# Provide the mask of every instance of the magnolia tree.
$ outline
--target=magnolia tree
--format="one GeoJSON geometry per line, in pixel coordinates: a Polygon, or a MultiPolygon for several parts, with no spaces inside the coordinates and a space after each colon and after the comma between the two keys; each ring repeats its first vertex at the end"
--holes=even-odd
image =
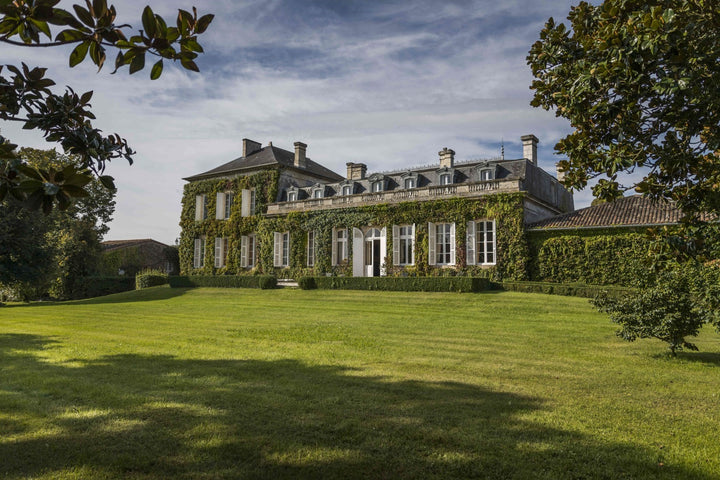
{"type": "MultiPolygon", "coordinates": [[[[56,204],[60,209],[67,209],[74,198],[88,196],[86,186],[96,177],[106,188],[114,189],[113,177],[104,174],[107,163],[120,157],[132,163],[134,152],[126,140],[117,134],[106,135],[91,122],[96,119],[90,108],[93,92],[78,93],[68,86],[63,92],[52,91],[56,83],[47,76],[47,68],[20,64],[0,66],[0,119],[22,123],[24,129],[40,130],[47,141],[60,143],[65,152],[79,159],[78,163],[60,168],[35,168],[28,164],[9,140],[0,136],[0,202],[10,195],[27,207],[41,208],[48,214],[56,204]]],[[[0,42],[17,48],[44,48],[74,46],[68,58],[70,68],[89,60],[100,70],[105,66],[108,55],[115,55],[113,74],[127,66],[131,75],[145,68],[147,60],[151,62],[150,79],[160,78],[166,61],[177,62],[186,70],[199,71],[194,59],[203,51],[197,36],[206,31],[213,19],[213,15],[198,16],[197,10],[179,10],[175,23],[171,26],[148,6],[143,10],[141,19],[142,29],[135,31],[127,24],[116,24],[117,10],[105,0],[86,0],[84,4],[72,6],[72,11],[56,7],[61,0],[0,0],[0,42]]]]}

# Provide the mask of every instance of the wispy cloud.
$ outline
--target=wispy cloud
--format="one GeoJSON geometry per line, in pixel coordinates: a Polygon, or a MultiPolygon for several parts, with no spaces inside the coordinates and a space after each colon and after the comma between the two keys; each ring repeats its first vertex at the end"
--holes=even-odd
{"type": "MultiPolygon", "coordinates": [[[[96,92],[93,102],[99,128],[126,136],[138,153],[134,167],[117,162],[108,169],[119,185],[117,212],[108,238],[150,237],[170,243],[178,236],[182,177],[204,171],[239,156],[243,136],[290,149],[293,141],[302,140],[309,144],[308,156],[341,173],[347,161],[364,161],[373,171],[434,162],[441,147],[453,147],[460,159],[497,156],[504,138],[508,158],[521,156],[520,135],[534,132],[540,139],[540,165],[554,172],[553,146],[570,128],[551,113],[529,107],[531,74],[524,59],[547,17],[564,18],[572,2],[478,1],[391,1],[387,2],[278,0],[246,1],[223,0],[199,4],[200,13],[214,12],[217,18],[201,42],[207,51],[199,60],[200,75],[168,67],[160,81],[150,82],[147,73],[109,75],[107,71],[96,74],[90,64],[67,70],[67,57],[51,51],[6,50],[2,63],[21,61],[52,67],[48,73],[62,85],[96,92]]],[[[124,21],[137,24],[144,5],[149,2],[155,11],[172,19],[180,2],[165,0],[126,0],[116,3],[124,21]]],[[[21,144],[43,148],[50,146],[35,134],[21,131],[13,125],[2,125],[3,133],[21,144]]]]}

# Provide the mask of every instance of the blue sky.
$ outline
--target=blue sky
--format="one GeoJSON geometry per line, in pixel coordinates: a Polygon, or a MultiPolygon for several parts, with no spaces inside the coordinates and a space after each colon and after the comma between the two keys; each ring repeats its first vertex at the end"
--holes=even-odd
{"type": "MultiPolygon", "coordinates": [[[[94,90],[95,126],[108,133],[119,132],[138,151],[134,166],[116,160],[108,169],[119,187],[116,212],[107,239],[150,238],[172,244],[178,236],[183,177],[205,171],[240,156],[242,137],[292,150],[295,140],[308,143],[308,156],[343,175],[346,162],[365,162],[371,172],[435,163],[443,146],[454,149],[458,160],[497,157],[504,139],[506,158],[522,157],[521,135],[532,133],[539,138],[540,165],[554,174],[553,145],[571,130],[568,123],[549,112],[529,107],[531,74],[524,58],[548,17],[564,20],[573,2],[565,1],[385,1],[281,0],[247,1],[218,0],[195,3],[201,13],[214,13],[217,17],[201,41],[207,53],[199,57],[200,75],[167,65],[160,81],[149,81],[149,70],[129,76],[126,71],[111,76],[109,67],[98,73],[89,62],[68,70],[66,54],[53,49],[25,49],[3,46],[0,63],[25,63],[50,67],[47,74],[61,85],[70,85],[77,91],[94,90]]],[[[123,21],[138,26],[143,6],[149,4],[167,19],[174,19],[178,7],[189,9],[193,3],[167,0],[125,0],[115,3],[123,21]]],[[[1,124],[0,130],[16,144],[41,148],[53,147],[34,132],[23,132],[15,125],[1,124]]],[[[592,197],[588,191],[575,193],[576,206],[586,206],[592,197]]],[[[67,9],[75,2],[62,2],[67,9]]]]}

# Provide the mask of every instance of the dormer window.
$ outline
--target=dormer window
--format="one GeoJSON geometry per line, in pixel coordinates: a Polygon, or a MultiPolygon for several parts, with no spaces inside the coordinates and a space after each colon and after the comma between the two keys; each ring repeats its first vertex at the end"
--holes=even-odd
{"type": "Polygon", "coordinates": [[[412,189],[416,187],[416,182],[414,178],[406,178],[404,181],[404,188],[407,189],[412,189]]]}
{"type": "Polygon", "coordinates": [[[452,184],[452,175],[449,173],[445,173],[440,175],[440,185],[448,185],[452,184]]]}
{"type": "Polygon", "coordinates": [[[314,189],[313,192],[313,198],[320,199],[318,198],[323,198],[323,190],[321,189],[314,189]]]}
{"type": "Polygon", "coordinates": [[[494,172],[490,169],[484,169],[480,171],[480,180],[483,181],[493,180],[494,178],[494,172]]]}
{"type": "Polygon", "coordinates": [[[383,182],[381,181],[377,181],[372,183],[372,192],[382,192],[383,190],[383,182]]]}
{"type": "Polygon", "coordinates": [[[287,200],[288,202],[292,202],[297,201],[297,192],[293,191],[289,191],[287,195],[287,200]]]}
{"type": "Polygon", "coordinates": [[[353,186],[351,185],[346,185],[342,187],[342,195],[345,196],[352,195],[353,193],[353,186]]]}

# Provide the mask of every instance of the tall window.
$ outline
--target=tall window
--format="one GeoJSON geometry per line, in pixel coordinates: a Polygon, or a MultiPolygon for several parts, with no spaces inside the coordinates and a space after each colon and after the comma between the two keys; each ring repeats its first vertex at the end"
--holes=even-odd
{"type": "Polygon", "coordinates": [[[274,232],[274,267],[285,267],[289,266],[290,244],[290,237],[289,232],[274,232]]]}
{"type": "Polygon", "coordinates": [[[195,213],[195,220],[200,221],[204,220],[208,218],[208,211],[207,198],[205,194],[196,196],[195,213]]]}
{"type": "Polygon", "coordinates": [[[250,215],[255,215],[256,213],[256,192],[253,188],[250,192],[250,215]]]}
{"type": "Polygon", "coordinates": [[[450,174],[441,174],[440,177],[440,185],[448,185],[452,183],[450,174]]]}
{"type": "Polygon", "coordinates": [[[307,267],[313,267],[315,263],[315,232],[309,230],[307,240],[307,267]]]}
{"type": "Polygon", "coordinates": [[[467,261],[468,265],[494,265],[496,262],[496,229],[494,220],[481,220],[468,223],[467,234],[467,261]]]}
{"type": "Polygon", "coordinates": [[[205,244],[205,236],[194,239],[194,249],[193,268],[204,268],[205,244]]]}
{"type": "Polygon", "coordinates": [[[404,188],[407,189],[411,189],[416,187],[415,179],[413,178],[406,178],[404,181],[404,188]]]}
{"type": "Polygon", "coordinates": [[[397,226],[393,226],[393,263],[396,265],[414,265],[414,225],[407,225],[397,226]]]}
{"type": "Polygon", "coordinates": [[[436,224],[436,264],[441,265],[447,265],[451,264],[451,224],[447,223],[440,224],[436,224]]]}
{"type": "Polygon", "coordinates": [[[229,192],[224,193],[225,202],[224,217],[225,219],[229,219],[234,198],[234,197],[233,193],[229,192]]]}
{"type": "Polygon", "coordinates": [[[215,237],[215,249],[214,264],[215,268],[221,268],[226,266],[226,261],[228,249],[228,238],[224,237],[215,237]]]}
{"type": "Polygon", "coordinates": [[[428,223],[428,263],[431,265],[455,265],[455,223],[428,223]]]}
{"type": "Polygon", "coordinates": [[[255,234],[249,234],[251,235],[241,236],[240,266],[244,268],[252,268],[256,265],[257,251],[257,242],[255,234]]]}
{"type": "Polygon", "coordinates": [[[332,263],[334,265],[338,265],[348,259],[348,229],[333,229],[333,240],[332,263]]]}
{"type": "Polygon", "coordinates": [[[342,187],[342,195],[344,196],[348,195],[352,195],[353,189],[351,185],[347,185],[342,187]]]}

